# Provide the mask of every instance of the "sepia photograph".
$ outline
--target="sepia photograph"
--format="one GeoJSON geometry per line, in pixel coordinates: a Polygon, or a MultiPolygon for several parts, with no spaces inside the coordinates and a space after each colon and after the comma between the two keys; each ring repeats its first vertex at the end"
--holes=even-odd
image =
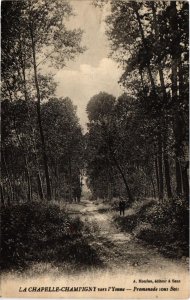
{"type": "Polygon", "coordinates": [[[1,227],[1,277],[0,296],[4,298],[53,298],[148,299],[189,299],[189,93],[189,1],[75,0],[1,0],[1,6],[1,227]]]}

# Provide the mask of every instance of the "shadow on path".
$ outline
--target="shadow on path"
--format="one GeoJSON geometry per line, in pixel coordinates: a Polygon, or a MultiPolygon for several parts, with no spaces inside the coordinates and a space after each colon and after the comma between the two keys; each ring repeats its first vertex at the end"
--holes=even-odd
{"type": "MultiPolygon", "coordinates": [[[[89,245],[93,247],[99,255],[101,260],[108,268],[113,270],[118,269],[122,269],[132,273],[135,272],[155,272],[155,270],[165,270],[170,271],[178,269],[180,273],[186,269],[186,262],[163,257],[153,246],[145,246],[130,233],[122,232],[115,225],[112,220],[113,213],[109,212],[104,212],[106,213],[99,212],[99,206],[92,201],[84,200],[79,204],[73,204],[66,206],[69,213],[80,217],[83,223],[91,229],[89,245]]],[[[89,238],[88,233],[85,238],[89,238]]]]}

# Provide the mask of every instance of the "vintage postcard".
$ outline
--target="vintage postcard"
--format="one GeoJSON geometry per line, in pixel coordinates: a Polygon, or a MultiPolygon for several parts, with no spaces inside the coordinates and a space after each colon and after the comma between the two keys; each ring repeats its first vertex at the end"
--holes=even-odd
{"type": "Polygon", "coordinates": [[[189,2],[183,1],[75,0],[10,0],[1,2],[1,50],[2,54],[1,71],[2,85],[1,120],[1,244],[2,248],[1,297],[6,298],[61,298],[186,299],[190,296],[188,284],[189,278],[188,266],[189,216],[188,130],[189,114],[189,2]]]}

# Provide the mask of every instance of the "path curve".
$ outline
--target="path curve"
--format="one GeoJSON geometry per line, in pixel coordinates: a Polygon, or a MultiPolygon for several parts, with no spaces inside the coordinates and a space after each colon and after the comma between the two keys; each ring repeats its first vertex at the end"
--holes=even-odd
{"type": "Polygon", "coordinates": [[[132,234],[120,231],[113,222],[111,213],[99,213],[100,206],[94,202],[87,200],[83,200],[79,205],[72,204],[72,210],[69,209],[70,213],[72,211],[75,215],[79,215],[84,224],[87,224],[91,229],[92,240],[90,241],[90,245],[99,253],[100,257],[108,269],[116,270],[121,269],[125,272],[126,271],[132,274],[137,272],[150,273],[155,273],[155,270],[162,271],[166,270],[168,272],[184,272],[187,267],[187,261],[166,258],[158,252],[158,251],[155,247],[148,245],[145,246],[141,241],[136,239],[132,234]]]}

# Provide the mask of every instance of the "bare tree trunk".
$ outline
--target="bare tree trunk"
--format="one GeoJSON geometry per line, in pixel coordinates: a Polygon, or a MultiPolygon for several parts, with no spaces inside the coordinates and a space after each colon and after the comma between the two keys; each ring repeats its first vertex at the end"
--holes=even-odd
{"type": "Polygon", "coordinates": [[[28,163],[28,158],[26,152],[25,154],[25,150],[18,133],[16,127],[17,126],[13,126],[15,127],[15,132],[19,143],[23,151],[24,162],[25,168],[27,179],[27,184],[28,188],[27,197],[28,201],[31,201],[32,197],[31,181],[31,179],[28,163]]]}
{"type": "Polygon", "coordinates": [[[27,197],[28,201],[31,201],[32,199],[32,191],[31,182],[31,178],[29,170],[28,163],[27,159],[25,158],[26,173],[27,178],[27,182],[28,190],[27,197]]]}
{"type": "MultiPolygon", "coordinates": [[[[175,153],[176,159],[175,157],[176,173],[176,193],[179,197],[182,193],[182,186],[180,170],[180,164],[179,160],[181,155],[181,136],[180,138],[181,133],[179,116],[179,112],[177,111],[178,103],[178,89],[177,70],[179,62],[179,55],[178,51],[173,51],[172,56],[171,64],[172,68],[172,77],[171,75],[172,83],[172,99],[175,110],[173,122],[175,141],[176,139],[175,149],[175,153]]],[[[171,29],[174,32],[178,32],[177,15],[176,1],[171,1],[170,6],[171,15],[170,19],[170,23],[171,29]]],[[[176,40],[174,36],[173,39],[173,46],[176,46],[176,40]]],[[[177,50],[179,50],[179,47],[177,47],[177,50]]]]}
{"type": "MultiPolygon", "coordinates": [[[[188,128],[186,132],[186,126],[188,126],[188,124],[185,124],[185,119],[189,120],[188,111],[186,118],[183,114],[183,119],[181,123],[182,123],[183,126],[179,126],[181,127],[181,139],[186,142],[181,146],[183,147],[182,154],[181,170],[182,178],[181,182],[182,180],[183,191],[185,199],[189,200],[189,188],[188,169],[189,164],[188,161],[188,137],[186,137],[188,128]],[[184,146],[185,143],[185,148],[184,146]]],[[[183,70],[182,65],[181,58],[180,56],[179,69],[178,75],[179,73],[179,97],[181,98],[181,102],[188,106],[188,96],[187,98],[184,92],[185,89],[184,82],[183,70]]]]}
{"type": "Polygon", "coordinates": [[[179,143],[180,136],[180,132],[178,116],[176,114],[174,121],[174,133],[176,142],[175,147],[175,160],[176,178],[176,193],[179,197],[182,193],[182,184],[180,170],[180,162],[179,160],[181,156],[180,141],[179,143]]]}
{"type": "Polygon", "coordinates": [[[167,193],[168,198],[172,198],[171,182],[170,174],[170,170],[168,158],[168,155],[165,149],[164,150],[164,155],[163,153],[164,160],[164,164],[165,178],[167,193]]]}
{"type": "Polygon", "coordinates": [[[36,145],[35,141],[33,141],[34,151],[36,165],[37,175],[36,174],[37,179],[38,193],[40,197],[41,200],[44,200],[44,195],[42,182],[40,169],[39,164],[37,153],[36,145]]]}
{"type": "Polygon", "coordinates": [[[159,178],[158,163],[158,159],[156,156],[155,161],[155,171],[156,175],[157,187],[157,192],[159,198],[159,192],[160,188],[159,183],[159,178]]]}
{"type": "MultiPolygon", "coordinates": [[[[163,69],[161,65],[161,56],[159,51],[158,53],[158,69],[159,75],[162,91],[162,97],[165,98],[167,97],[165,84],[164,80],[164,76],[163,69]]],[[[150,2],[152,7],[153,16],[154,20],[154,24],[155,36],[156,40],[159,40],[159,32],[157,18],[156,14],[156,10],[154,2],[150,2]]]]}
{"type": "Polygon", "coordinates": [[[71,163],[71,159],[69,156],[69,201],[72,202],[72,170],[71,163]]]}
{"type": "Polygon", "coordinates": [[[162,160],[163,162],[162,155],[163,154],[162,147],[162,142],[160,134],[158,137],[158,162],[159,178],[159,199],[163,199],[164,194],[164,190],[163,175],[163,164],[162,160]]]}
{"type": "Polygon", "coordinates": [[[154,177],[150,176],[152,186],[153,192],[153,197],[156,198],[156,192],[153,178],[154,177]]]}
{"type": "Polygon", "coordinates": [[[171,180],[170,173],[170,168],[168,156],[166,144],[166,142],[164,138],[163,145],[163,155],[164,167],[165,179],[167,194],[168,198],[172,198],[171,180]]]}
{"type": "Polygon", "coordinates": [[[4,193],[3,185],[1,183],[0,187],[1,191],[1,202],[2,206],[5,206],[5,202],[4,193]]]}
{"type": "MultiPolygon", "coordinates": [[[[164,154],[164,163],[165,177],[167,193],[168,197],[171,198],[172,196],[171,185],[170,172],[170,168],[168,160],[168,156],[166,146],[167,132],[168,132],[167,128],[168,126],[167,117],[168,116],[164,115],[163,126],[164,136],[164,140],[163,145],[164,151],[163,156],[164,154]]],[[[161,62],[161,59],[160,52],[158,52],[158,60],[159,60],[158,64],[158,68],[160,80],[162,91],[163,102],[165,101],[166,103],[167,99],[167,96],[165,84],[164,80],[164,76],[163,69],[160,62],[161,62]]],[[[159,32],[157,19],[156,12],[155,3],[153,2],[151,2],[152,9],[154,21],[154,25],[155,33],[156,40],[159,40],[159,32]]]]}
{"type": "Polygon", "coordinates": [[[41,200],[44,200],[43,190],[42,186],[42,182],[41,177],[39,173],[37,173],[37,178],[38,192],[41,200]]]}
{"type": "Polygon", "coordinates": [[[10,176],[7,165],[4,153],[3,152],[2,150],[2,157],[5,169],[6,175],[7,175],[7,179],[9,187],[10,192],[8,192],[8,205],[10,205],[14,200],[14,196],[13,187],[11,181],[10,176]]]}
{"type": "Polygon", "coordinates": [[[182,170],[182,174],[183,190],[185,198],[185,200],[186,198],[188,202],[189,198],[189,187],[188,172],[188,163],[187,161],[186,166],[183,166],[182,170]]]}
{"type": "Polygon", "coordinates": [[[36,91],[37,99],[37,105],[36,103],[37,108],[37,112],[39,128],[40,135],[41,139],[42,151],[44,166],[45,176],[46,180],[47,194],[47,199],[50,200],[52,199],[51,188],[49,172],[48,163],[48,157],[47,157],[45,141],[44,135],[41,118],[41,99],[39,86],[38,79],[37,67],[36,60],[36,54],[35,45],[32,28],[30,28],[31,39],[32,45],[33,65],[34,71],[34,75],[36,91]]]}

